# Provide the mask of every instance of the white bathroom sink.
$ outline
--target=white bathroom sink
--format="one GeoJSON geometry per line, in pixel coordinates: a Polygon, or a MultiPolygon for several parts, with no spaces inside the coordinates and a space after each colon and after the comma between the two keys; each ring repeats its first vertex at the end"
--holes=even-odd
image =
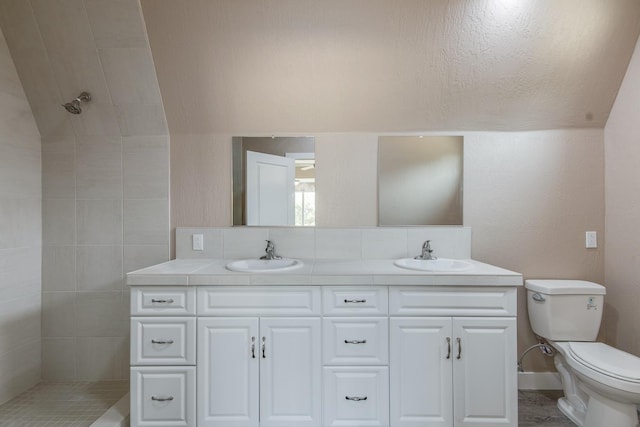
{"type": "Polygon", "coordinates": [[[227,264],[226,268],[232,271],[241,272],[260,273],[285,271],[295,269],[302,267],[303,263],[301,260],[286,258],[269,260],[257,259],[247,259],[234,261],[227,264]]]}
{"type": "Polygon", "coordinates": [[[433,260],[423,260],[411,258],[405,258],[394,261],[394,264],[399,267],[407,269],[416,270],[438,272],[443,272],[452,271],[450,272],[463,271],[472,268],[472,264],[466,261],[444,258],[440,258],[433,260]]]}

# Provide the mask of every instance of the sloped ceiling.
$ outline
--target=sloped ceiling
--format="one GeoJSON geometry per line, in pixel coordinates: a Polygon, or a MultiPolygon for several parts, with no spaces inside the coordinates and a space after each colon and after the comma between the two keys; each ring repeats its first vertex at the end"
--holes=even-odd
{"type": "Polygon", "coordinates": [[[604,126],[640,31],[640,0],[476,0],[458,1],[436,0],[241,0],[141,0],[166,113],[171,133],[262,132],[472,130],[521,130],[604,126]]]}

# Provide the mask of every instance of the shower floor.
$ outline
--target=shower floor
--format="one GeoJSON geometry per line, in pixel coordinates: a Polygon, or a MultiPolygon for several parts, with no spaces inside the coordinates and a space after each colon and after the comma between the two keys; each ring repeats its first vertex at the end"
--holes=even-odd
{"type": "Polygon", "coordinates": [[[53,427],[57,426],[74,427],[88,427],[129,391],[129,381],[105,381],[101,382],[43,382],[0,406],[0,427],[53,427]]]}

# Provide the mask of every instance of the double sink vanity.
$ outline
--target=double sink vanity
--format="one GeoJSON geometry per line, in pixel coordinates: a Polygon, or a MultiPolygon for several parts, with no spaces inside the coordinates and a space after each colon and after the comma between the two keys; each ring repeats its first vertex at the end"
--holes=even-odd
{"type": "Polygon", "coordinates": [[[195,255],[188,244],[196,229],[177,230],[177,259],[127,274],[131,292],[131,426],[268,427],[373,426],[399,427],[517,425],[516,328],[517,287],[522,285],[522,275],[469,259],[470,243],[470,230],[459,226],[448,231],[428,229],[358,230],[345,233],[354,239],[352,256],[345,252],[340,259],[327,259],[324,245],[342,230],[288,232],[279,228],[236,231],[232,229],[205,229],[205,245],[214,251],[195,255]],[[277,244],[280,238],[289,258],[260,260],[254,248],[242,253],[242,246],[271,239],[277,244]],[[389,238],[405,247],[398,258],[369,258],[364,244],[389,238]],[[436,233],[434,248],[443,247],[443,259],[413,259],[409,250],[420,252],[413,240],[436,233]],[[288,248],[295,248],[305,257],[293,257],[288,248]],[[296,239],[304,233],[305,244],[296,239]]]}

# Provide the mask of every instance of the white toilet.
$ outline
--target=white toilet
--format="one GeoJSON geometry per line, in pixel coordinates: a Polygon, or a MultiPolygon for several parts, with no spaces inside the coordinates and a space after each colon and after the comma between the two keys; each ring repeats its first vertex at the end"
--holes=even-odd
{"type": "Polygon", "coordinates": [[[599,342],[595,342],[602,318],[603,302],[606,289],[597,283],[575,280],[526,280],[528,312],[531,326],[535,334],[543,338],[556,350],[554,361],[562,381],[565,396],[558,400],[559,409],[577,425],[583,427],[635,427],[639,424],[636,405],[640,404],[640,358],[599,342]]]}

